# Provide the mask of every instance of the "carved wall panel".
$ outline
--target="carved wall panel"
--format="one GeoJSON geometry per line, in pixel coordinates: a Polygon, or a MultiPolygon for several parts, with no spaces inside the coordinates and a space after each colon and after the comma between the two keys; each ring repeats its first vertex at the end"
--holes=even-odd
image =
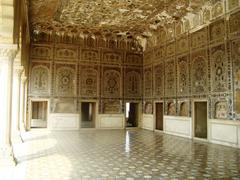
{"type": "Polygon", "coordinates": [[[107,52],[103,53],[103,58],[102,62],[104,63],[117,64],[122,64],[122,57],[121,53],[110,52],[107,52]]]}
{"type": "Polygon", "coordinates": [[[179,106],[179,116],[184,116],[188,117],[189,115],[189,107],[190,109],[189,102],[187,101],[180,101],[178,102],[179,106]]]}
{"type": "Polygon", "coordinates": [[[175,54],[175,43],[174,42],[167,45],[166,46],[166,56],[174,56],[175,54]]]}
{"type": "Polygon", "coordinates": [[[50,63],[32,63],[31,73],[30,77],[31,77],[30,83],[31,81],[31,93],[44,95],[48,95],[50,91],[50,63]]]}
{"type": "Polygon", "coordinates": [[[224,12],[224,6],[223,2],[219,1],[213,5],[212,10],[212,17],[215,18],[223,14],[224,12]]]}
{"type": "Polygon", "coordinates": [[[168,59],[170,60],[166,60],[165,65],[165,96],[168,97],[172,97],[176,95],[176,72],[175,63],[175,59],[168,59]]]}
{"type": "Polygon", "coordinates": [[[176,114],[176,102],[174,101],[170,101],[170,100],[166,102],[166,107],[165,105],[166,109],[166,115],[173,116],[177,115],[176,114]]]}
{"type": "Polygon", "coordinates": [[[153,105],[151,101],[146,101],[144,105],[144,113],[147,114],[152,114],[153,112],[153,105]]]}
{"type": "Polygon", "coordinates": [[[215,22],[210,25],[210,41],[213,42],[217,41],[218,40],[222,40],[220,41],[224,40],[225,34],[226,36],[225,31],[225,23],[224,19],[220,19],[222,20],[219,20],[215,22]]]}
{"type": "Polygon", "coordinates": [[[177,92],[178,96],[185,96],[189,95],[189,66],[188,55],[186,55],[184,56],[178,57],[177,62],[177,92]]]}
{"type": "Polygon", "coordinates": [[[205,50],[201,50],[201,51],[196,52],[191,55],[191,87],[192,93],[193,95],[206,94],[208,90],[208,62],[206,56],[206,52],[205,50]]]}
{"type": "Polygon", "coordinates": [[[52,58],[53,51],[51,46],[41,45],[33,45],[31,48],[31,57],[36,59],[40,59],[49,60],[52,58]]]}
{"type": "Polygon", "coordinates": [[[57,64],[56,63],[55,72],[55,91],[56,95],[61,96],[72,96],[76,95],[75,91],[76,87],[76,69],[75,65],[57,64]]]}
{"type": "Polygon", "coordinates": [[[211,48],[210,53],[211,61],[210,59],[211,65],[211,90],[214,92],[223,92],[228,91],[228,60],[226,55],[225,54],[225,44],[221,45],[211,48]]]}
{"type": "Polygon", "coordinates": [[[240,116],[240,40],[237,40],[232,42],[232,54],[233,70],[234,87],[235,95],[234,99],[235,101],[235,111],[238,115],[239,118],[240,116]]]}
{"type": "Polygon", "coordinates": [[[160,62],[158,61],[162,61],[160,60],[166,56],[166,51],[165,46],[159,46],[161,47],[157,47],[154,51],[155,57],[154,56],[155,60],[155,61],[160,62]]]}
{"type": "Polygon", "coordinates": [[[144,69],[144,96],[147,97],[151,97],[152,95],[152,67],[148,67],[144,69]]]}
{"type": "Polygon", "coordinates": [[[207,32],[207,28],[203,28],[203,29],[197,31],[191,34],[191,48],[193,49],[197,49],[195,48],[201,47],[207,44],[208,37],[207,32]]]}
{"type": "Polygon", "coordinates": [[[91,50],[83,49],[81,53],[82,54],[81,59],[81,61],[95,62],[99,62],[100,60],[100,58],[98,50],[91,50]]]}
{"type": "Polygon", "coordinates": [[[154,94],[155,98],[163,97],[164,95],[164,63],[161,63],[154,66],[154,94]]]}
{"type": "Polygon", "coordinates": [[[210,9],[206,8],[203,10],[203,23],[206,23],[210,21],[211,17],[211,13],[210,9]]]}
{"type": "Polygon", "coordinates": [[[122,105],[121,100],[115,99],[117,100],[111,99],[106,99],[102,100],[102,103],[103,113],[108,114],[115,114],[122,113],[122,105]]]}
{"type": "Polygon", "coordinates": [[[179,38],[176,42],[176,53],[183,53],[189,51],[189,45],[188,36],[184,36],[186,37],[179,38]]]}
{"type": "Polygon", "coordinates": [[[240,11],[237,12],[231,15],[229,19],[229,23],[230,33],[233,33],[240,32],[240,11]]]}
{"type": "Polygon", "coordinates": [[[77,110],[76,105],[76,100],[72,99],[65,98],[61,98],[57,99],[56,98],[51,101],[51,112],[54,113],[76,113],[77,110]]]}
{"type": "Polygon", "coordinates": [[[141,99],[142,93],[142,82],[141,78],[142,76],[142,71],[141,69],[133,68],[125,68],[124,79],[124,96],[127,97],[140,97],[141,99]]]}
{"type": "Polygon", "coordinates": [[[239,0],[229,0],[227,1],[228,5],[228,10],[231,10],[239,6],[239,0]]]}
{"type": "Polygon", "coordinates": [[[143,55],[139,54],[127,53],[124,63],[124,64],[129,65],[138,65],[142,66],[143,64],[143,55]]]}
{"type": "Polygon", "coordinates": [[[121,79],[121,69],[117,67],[107,67],[103,68],[103,77],[102,81],[103,87],[103,96],[106,97],[117,98],[121,96],[121,84],[122,86],[121,79]]]}
{"type": "Polygon", "coordinates": [[[65,60],[63,61],[70,60],[77,60],[78,58],[78,53],[77,48],[73,48],[67,47],[68,48],[62,47],[56,47],[55,50],[55,59],[60,60],[65,60]]]}
{"type": "Polygon", "coordinates": [[[228,105],[227,101],[220,101],[216,103],[215,104],[215,119],[226,119],[228,116],[228,105]]]}
{"type": "Polygon", "coordinates": [[[98,85],[99,80],[100,80],[98,71],[99,71],[97,66],[87,66],[82,65],[79,69],[80,73],[80,88],[79,86],[80,93],[82,97],[97,97],[98,95],[99,90],[98,85]]]}

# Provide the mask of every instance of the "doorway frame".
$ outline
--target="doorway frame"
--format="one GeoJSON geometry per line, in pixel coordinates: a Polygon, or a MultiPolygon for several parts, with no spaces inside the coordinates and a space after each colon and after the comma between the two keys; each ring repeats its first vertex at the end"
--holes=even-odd
{"type": "Polygon", "coordinates": [[[153,102],[154,104],[153,110],[154,122],[154,131],[163,133],[164,131],[165,124],[164,119],[164,114],[165,110],[164,112],[165,106],[165,104],[163,100],[158,100],[153,102]],[[163,130],[160,130],[156,129],[157,122],[155,121],[157,121],[156,118],[156,109],[157,111],[156,106],[157,103],[162,103],[163,105],[163,130]]]}
{"type": "Polygon", "coordinates": [[[137,100],[128,100],[124,101],[124,129],[129,129],[140,128],[141,126],[140,124],[142,120],[141,114],[142,116],[141,112],[142,114],[141,108],[140,108],[142,104],[142,102],[137,100]],[[137,105],[137,127],[126,127],[126,103],[136,103],[137,105]]]}
{"type": "Polygon", "coordinates": [[[79,111],[79,129],[82,130],[86,130],[97,129],[99,127],[99,123],[98,116],[99,115],[98,112],[99,105],[98,102],[100,101],[96,100],[91,100],[83,99],[85,100],[80,100],[78,105],[79,111]],[[96,110],[95,114],[95,118],[94,127],[92,128],[83,128],[81,127],[82,119],[82,104],[83,102],[94,103],[96,104],[96,109],[94,110],[96,110]]]}
{"type": "Polygon", "coordinates": [[[192,99],[192,106],[191,104],[192,112],[191,116],[192,118],[192,139],[194,140],[198,140],[206,142],[210,141],[209,140],[209,116],[208,118],[209,112],[209,104],[207,99],[205,98],[201,99],[192,99]],[[206,139],[202,138],[195,137],[195,109],[194,111],[195,107],[195,103],[198,102],[206,102],[207,104],[207,137],[206,139]]]}
{"type": "Polygon", "coordinates": [[[50,117],[49,119],[50,113],[50,99],[44,98],[30,98],[29,101],[29,106],[28,117],[27,124],[26,126],[28,131],[31,130],[31,126],[32,114],[32,103],[35,102],[47,102],[47,125],[46,129],[49,129],[50,126],[49,125],[50,122],[49,121],[50,117]]]}

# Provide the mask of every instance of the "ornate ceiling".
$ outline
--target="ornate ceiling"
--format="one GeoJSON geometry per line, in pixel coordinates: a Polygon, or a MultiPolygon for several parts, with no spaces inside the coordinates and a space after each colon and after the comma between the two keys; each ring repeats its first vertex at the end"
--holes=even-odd
{"type": "Polygon", "coordinates": [[[32,33],[46,32],[65,33],[81,33],[98,34],[105,36],[110,34],[128,38],[145,37],[149,35],[149,32],[154,31],[160,27],[184,17],[188,12],[192,11],[201,6],[204,0],[178,0],[30,0],[29,8],[30,12],[29,11],[32,33]]]}

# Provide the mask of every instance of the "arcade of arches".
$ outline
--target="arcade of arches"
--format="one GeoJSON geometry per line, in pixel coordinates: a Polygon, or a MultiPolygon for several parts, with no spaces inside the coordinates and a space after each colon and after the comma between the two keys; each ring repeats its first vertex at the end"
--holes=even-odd
{"type": "Polygon", "coordinates": [[[111,178],[122,179],[209,178],[240,178],[240,172],[240,12],[240,0],[97,0],[93,1],[85,0],[0,0],[0,174],[0,178],[45,179],[85,179],[106,179],[111,178]],[[51,162],[66,163],[66,169],[45,166],[51,162]],[[120,158],[118,163],[114,157],[120,158]]]}

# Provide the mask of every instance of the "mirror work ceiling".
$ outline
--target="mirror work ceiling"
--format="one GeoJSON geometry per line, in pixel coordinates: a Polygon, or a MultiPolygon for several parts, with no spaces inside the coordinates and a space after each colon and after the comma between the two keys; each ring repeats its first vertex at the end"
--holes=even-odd
{"type": "Polygon", "coordinates": [[[195,0],[191,2],[191,0],[29,0],[29,11],[31,27],[32,32],[39,33],[39,32],[76,33],[87,33],[104,35],[113,34],[122,37],[133,38],[137,36],[148,36],[148,32],[156,30],[167,23],[171,23],[183,17],[189,12],[193,11],[200,7],[205,2],[202,0],[195,0]]]}

